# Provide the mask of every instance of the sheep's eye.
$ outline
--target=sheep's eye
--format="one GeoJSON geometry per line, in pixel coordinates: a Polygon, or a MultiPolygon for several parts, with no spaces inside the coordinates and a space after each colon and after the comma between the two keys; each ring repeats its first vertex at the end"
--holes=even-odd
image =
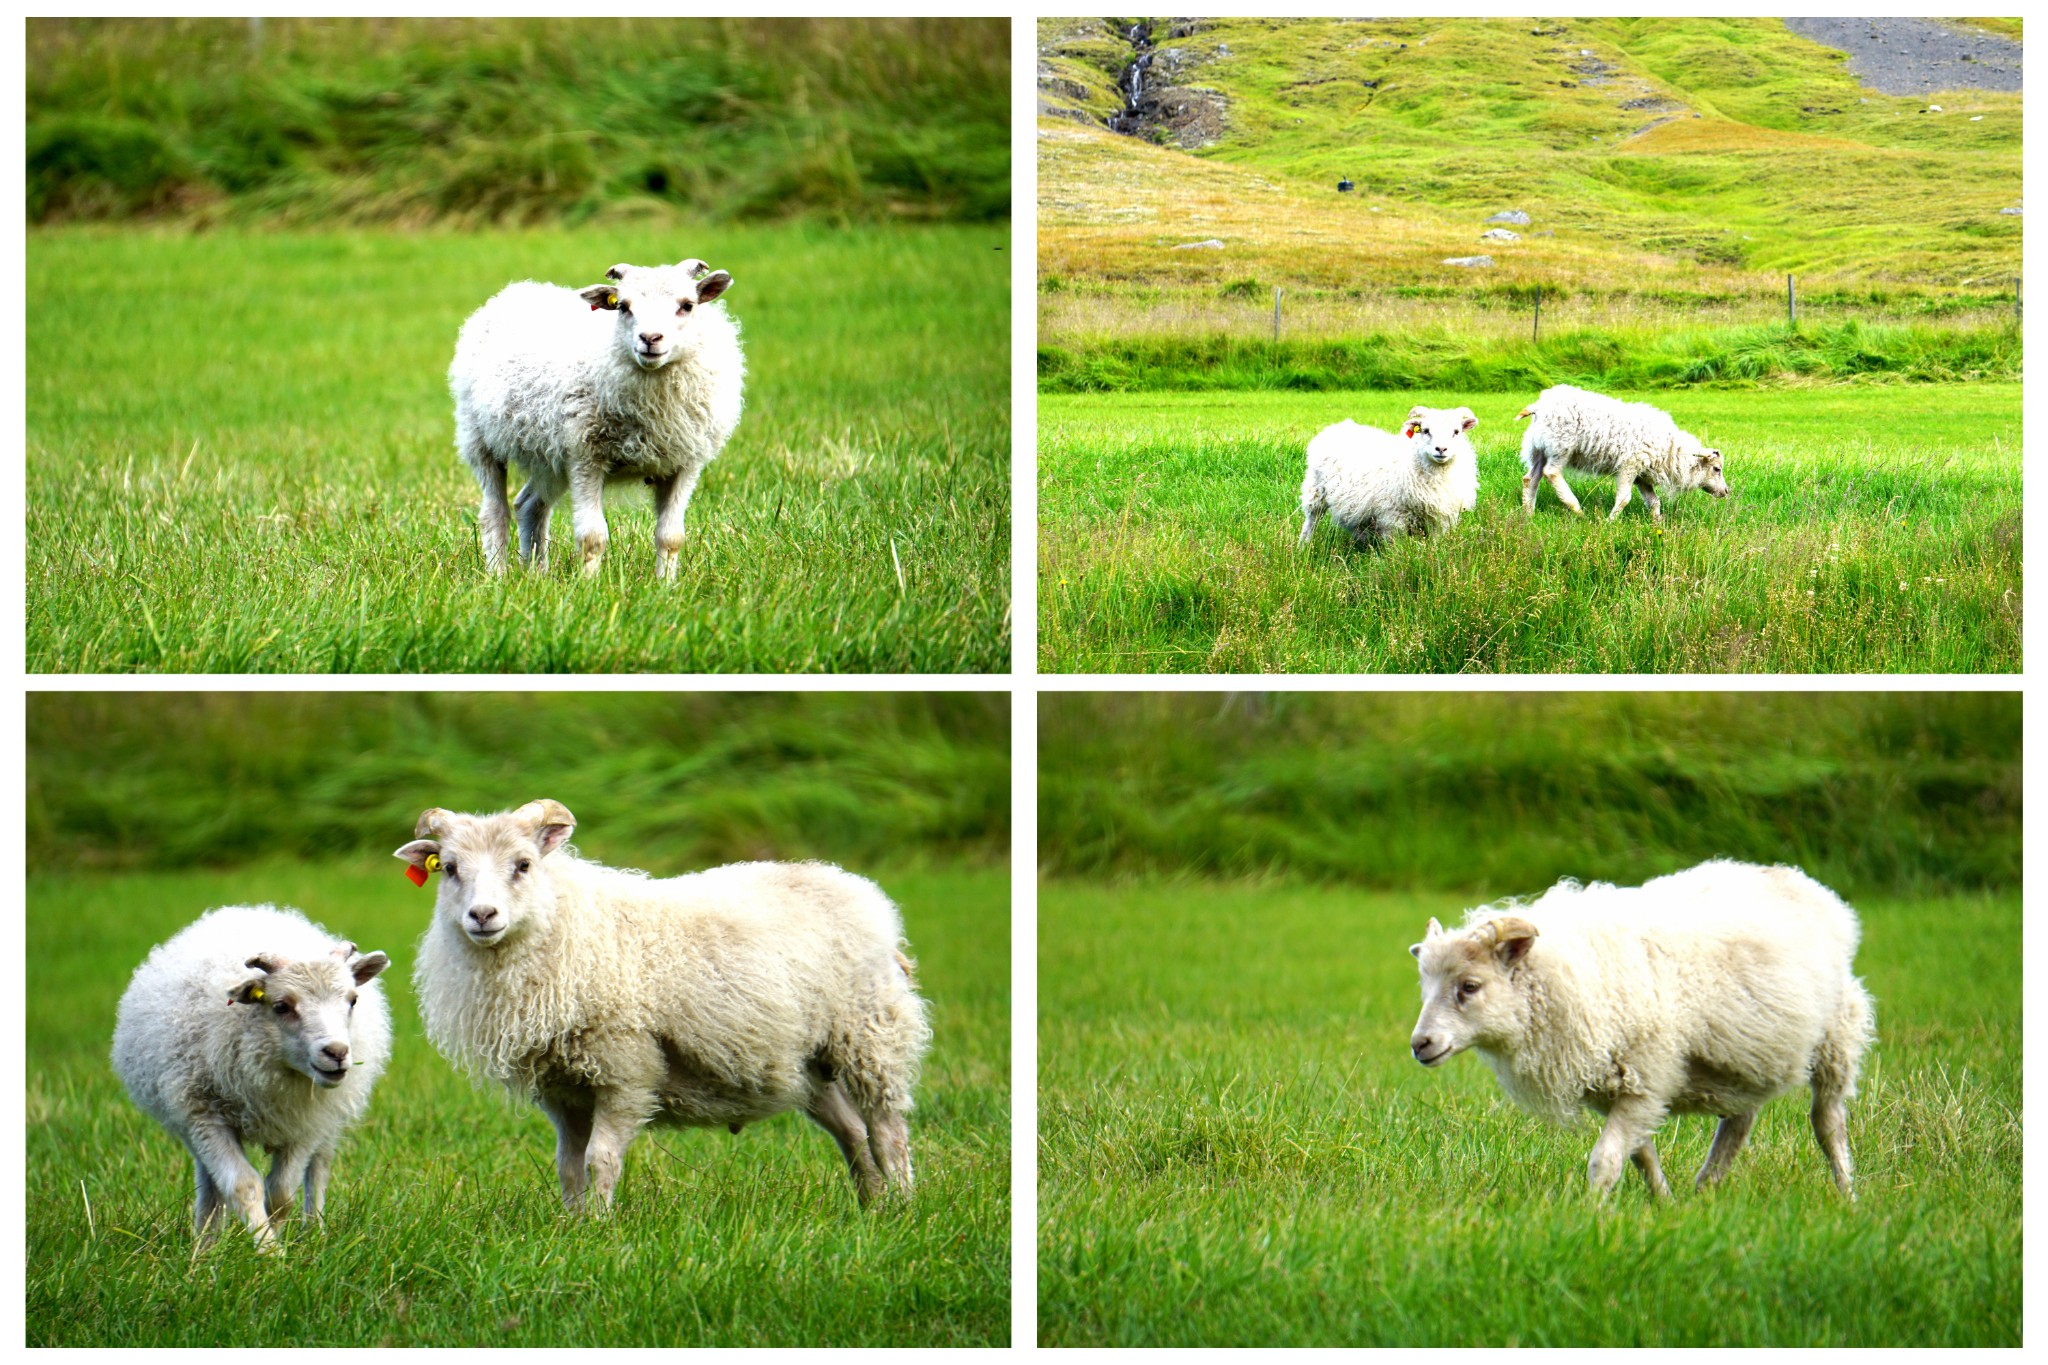
{"type": "Polygon", "coordinates": [[[452,878],[457,875],[457,864],[453,858],[443,859],[442,869],[445,874],[452,878]]]}
{"type": "Polygon", "coordinates": [[[685,300],[680,303],[678,313],[688,313],[692,310],[694,305],[692,301],[685,300]]]}
{"type": "Polygon", "coordinates": [[[288,1016],[292,1011],[292,1006],[287,1002],[280,1001],[273,1006],[273,1012],[280,1016],[288,1016]]]}
{"type": "Polygon", "coordinates": [[[1474,981],[1464,981],[1457,987],[1460,999],[1467,999],[1479,992],[1481,983],[1474,981]]]}
{"type": "Polygon", "coordinates": [[[531,860],[524,858],[520,858],[516,864],[515,873],[523,875],[530,871],[531,865],[531,860]]]}
{"type": "Polygon", "coordinates": [[[358,998],[356,994],[351,993],[348,998],[348,1003],[352,1009],[358,998]]]}

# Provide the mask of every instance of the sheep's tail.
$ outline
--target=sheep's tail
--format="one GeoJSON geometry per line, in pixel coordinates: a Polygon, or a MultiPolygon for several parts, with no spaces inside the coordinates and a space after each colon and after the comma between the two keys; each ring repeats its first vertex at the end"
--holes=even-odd
{"type": "Polygon", "coordinates": [[[1817,1103],[1833,1100],[1845,1100],[1855,1097],[1863,1056],[1875,1037],[1874,1005],[1867,991],[1859,980],[1851,978],[1837,1014],[1814,1056],[1810,1080],[1817,1103]]]}

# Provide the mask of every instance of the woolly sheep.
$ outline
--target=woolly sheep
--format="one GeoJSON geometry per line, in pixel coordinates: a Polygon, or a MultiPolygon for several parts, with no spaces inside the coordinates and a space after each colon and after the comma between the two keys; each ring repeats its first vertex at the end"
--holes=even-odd
{"type": "Polygon", "coordinates": [[[1717,498],[1728,497],[1721,450],[1707,448],[1693,435],[1678,428],[1670,415],[1649,404],[1625,402],[1566,385],[1549,387],[1517,416],[1531,421],[1522,444],[1524,511],[1533,515],[1540,478],[1548,481],[1564,504],[1578,515],[1582,509],[1563,476],[1569,467],[1617,477],[1616,496],[1610,520],[1622,514],[1634,489],[1639,489],[1654,520],[1662,521],[1658,485],[1675,496],[1690,488],[1703,488],[1717,498]]]}
{"type": "Polygon", "coordinates": [[[150,952],[120,1000],[111,1060],[135,1104],[185,1144],[193,1156],[196,1188],[193,1223],[202,1240],[211,1236],[224,1206],[246,1223],[261,1248],[275,1250],[272,1226],[290,1209],[294,1186],[303,1182],[305,1215],[320,1219],[335,1150],[344,1130],[363,1116],[390,1049],[390,1015],[377,977],[390,961],[383,952],[360,954],[293,910],[265,905],[216,908],[150,952]],[[245,1141],[265,1149],[272,1162],[266,1182],[243,1153],[245,1141]]]}
{"type": "Polygon", "coordinates": [[[586,861],[565,844],[576,820],[560,802],[537,799],[506,814],[470,815],[429,808],[397,856],[413,866],[415,880],[442,873],[432,920],[420,946],[414,981],[428,1036],[454,1065],[534,1101],[557,1129],[556,1167],[565,1204],[577,1208],[589,1192],[609,1207],[627,1145],[649,1121],[729,1128],[799,1109],[835,1138],[863,1203],[913,1182],[906,1120],[919,1062],[929,1040],[925,1006],[915,991],[897,908],[872,882],[823,863],[743,863],[663,880],[586,861]]]}
{"type": "Polygon", "coordinates": [[[1707,1113],[1721,1120],[1696,1185],[1709,1186],[1724,1176],[1764,1103],[1800,1085],[1811,1086],[1813,1131],[1842,1193],[1853,1197],[1844,1103],[1854,1095],[1862,1056],[1874,1037],[1873,1001],[1850,970],[1861,932],[1856,915],[1838,896],[1796,869],[1714,861],[1631,888],[1564,881],[1533,902],[1475,909],[1455,934],[1431,920],[1424,941],[1410,949],[1419,960],[1424,1005],[1410,1041],[1414,1057],[1429,1068],[1468,1048],[1476,1050],[1511,1098],[1541,1116],[1566,1123],[1584,1106],[1606,1117],[1587,1167],[1591,1187],[1603,1195],[1618,1182],[1624,1161],[1633,1159],[1655,1196],[1668,1195],[1653,1137],[1666,1113],[1707,1113]]]}
{"type": "Polygon", "coordinates": [[[1423,534],[1455,525],[1461,513],[1475,506],[1477,489],[1476,457],[1465,435],[1477,422],[1470,408],[1442,410],[1417,406],[1411,410],[1399,436],[1347,420],[1326,428],[1310,441],[1300,503],[1304,519],[1299,545],[1306,548],[1324,511],[1363,546],[1398,533],[1423,534]]]}
{"type": "Polygon", "coordinates": [[[529,476],[516,501],[520,554],[533,568],[546,570],[549,515],[566,490],[571,497],[575,534],[585,573],[596,574],[609,541],[602,494],[607,480],[645,481],[653,490],[657,577],[674,576],[688,501],[706,465],[720,453],[741,418],[744,363],[737,325],[715,301],[731,286],[732,276],[695,259],[664,267],[612,266],[604,283],[578,291],[529,281],[509,285],[470,317],[461,330],[448,376],[455,401],[456,445],[483,490],[478,529],[486,567],[495,574],[505,568],[508,535],[507,466],[517,462],[529,476]]]}

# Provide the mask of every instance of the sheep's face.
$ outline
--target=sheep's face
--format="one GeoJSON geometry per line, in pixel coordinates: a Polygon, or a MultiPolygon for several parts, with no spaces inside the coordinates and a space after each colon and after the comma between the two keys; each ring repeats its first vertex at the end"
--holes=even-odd
{"type": "Polygon", "coordinates": [[[1516,977],[1538,934],[1534,925],[1513,916],[1502,916],[1455,934],[1446,932],[1432,917],[1424,941],[1410,947],[1420,965],[1423,1008],[1411,1037],[1411,1050],[1417,1061],[1431,1067],[1474,1045],[1507,1043],[1520,1032],[1522,1012],[1516,977]]]}
{"type": "Polygon", "coordinates": [[[1403,435],[1412,439],[1417,460],[1428,466],[1441,467],[1450,465],[1462,454],[1469,459],[1474,459],[1466,434],[1476,425],[1476,417],[1469,408],[1442,410],[1418,406],[1413,408],[1402,428],[1403,435]]]}
{"type": "Polygon", "coordinates": [[[580,292],[595,310],[609,310],[616,314],[616,342],[622,352],[643,371],[658,370],[689,349],[698,311],[721,296],[733,281],[725,270],[714,271],[705,262],[694,259],[663,267],[638,267],[622,263],[605,272],[611,284],[593,286],[580,292]]]}
{"type": "Polygon", "coordinates": [[[1724,479],[1722,453],[1717,449],[1700,448],[1695,441],[1693,447],[1685,456],[1686,486],[1701,488],[1717,498],[1726,498],[1730,491],[1724,479]]]}
{"type": "Polygon", "coordinates": [[[561,803],[541,799],[504,814],[471,817],[433,808],[422,815],[415,832],[423,836],[399,848],[394,855],[426,873],[441,873],[435,911],[437,919],[481,949],[494,949],[525,936],[545,932],[552,919],[555,897],[545,860],[565,843],[576,821],[561,803]]]}
{"type": "Polygon", "coordinates": [[[357,956],[353,944],[340,944],[331,956],[313,960],[291,960],[269,952],[246,960],[249,974],[229,993],[229,1003],[248,1012],[248,1026],[266,1035],[277,1061],[325,1088],[339,1087],[358,1060],[352,1038],[353,1017],[361,992],[390,962],[382,951],[357,956]]]}

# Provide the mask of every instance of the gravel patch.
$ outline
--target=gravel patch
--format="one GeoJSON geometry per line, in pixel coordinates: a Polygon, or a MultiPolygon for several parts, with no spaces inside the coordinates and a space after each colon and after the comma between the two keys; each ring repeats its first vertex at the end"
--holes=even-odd
{"type": "Polygon", "coordinates": [[[1938,91],[1968,89],[2018,91],[2022,89],[2022,43],[1922,18],[1788,18],[1784,22],[1793,33],[1850,55],[1849,69],[1869,88],[1891,95],[1922,95],[1938,91]]]}

